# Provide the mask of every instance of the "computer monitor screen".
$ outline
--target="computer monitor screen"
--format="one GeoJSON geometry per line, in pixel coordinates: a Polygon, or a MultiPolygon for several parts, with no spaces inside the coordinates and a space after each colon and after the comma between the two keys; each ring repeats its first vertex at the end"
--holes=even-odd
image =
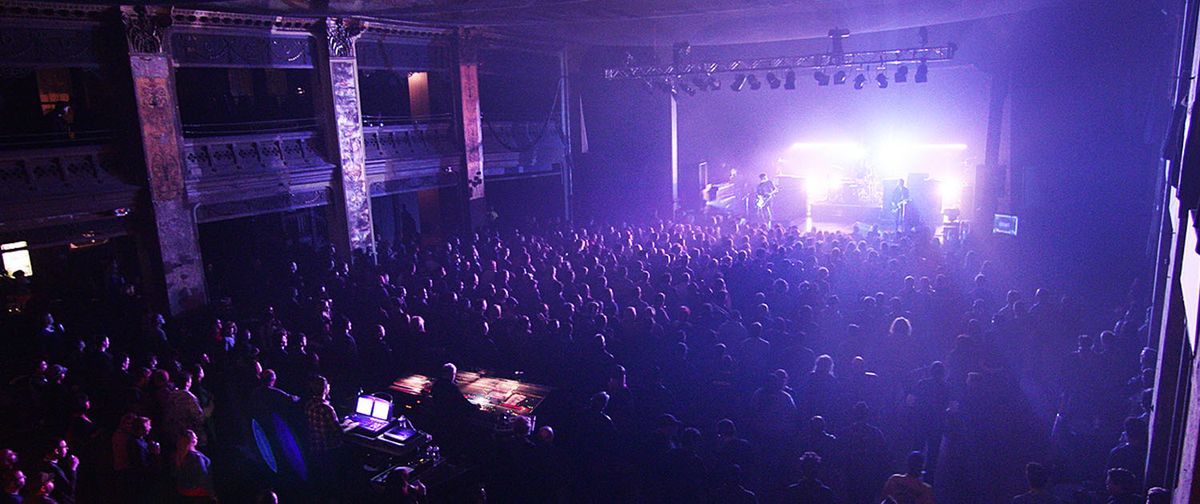
{"type": "Polygon", "coordinates": [[[1006,234],[1014,236],[1018,235],[1018,217],[1014,215],[998,214],[994,214],[994,222],[993,233],[998,234],[1006,234]]]}
{"type": "Polygon", "coordinates": [[[359,414],[366,415],[371,415],[373,407],[374,402],[372,397],[368,396],[360,396],[357,401],[355,412],[359,414]]]}
{"type": "Polygon", "coordinates": [[[388,400],[376,399],[374,402],[371,414],[372,417],[380,419],[388,419],[390,414],[391,404],[388,400]]]}

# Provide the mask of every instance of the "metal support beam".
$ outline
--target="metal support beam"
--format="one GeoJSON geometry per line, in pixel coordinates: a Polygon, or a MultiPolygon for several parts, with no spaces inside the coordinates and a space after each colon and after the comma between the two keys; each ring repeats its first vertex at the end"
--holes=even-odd
{"type": "Polygon", "coordinates": [[[572,221],[573,170],[572,127],[571,108],[572,100],[570,84],[570,68],[569,51],[565,48],[559,51],[560,59],[560,112],[561,138],[566,139],[563,143],[564,147],[563,165],[560,174],[563,192],[563,207],[564,219],[568,222],[572,221]]]}
{"type": "Polygon", "coordinates": [[[673,94],[669,96],[670,104],[670,135],[671,155],[670,160],[672,195],[672,203],[671,214],[673,218],[680,209],[681,205],[679,190],[679,160],[678,137],[678,98],[673,94]]]}
{"type": "Polygon", "coordinates": [[[953,58],[958,46],[949,44],[945,46],[854,52],[839,54],[826,53],[805,55],[731,60],[720,62],[705,62],[674,64],[633,66],[609,68],[604,71],[605,78],[609,80],[667,78],[691,75],[704,75],[720,73],[817,68],[887,64],[893,64],[947,61],[953,58]]]}

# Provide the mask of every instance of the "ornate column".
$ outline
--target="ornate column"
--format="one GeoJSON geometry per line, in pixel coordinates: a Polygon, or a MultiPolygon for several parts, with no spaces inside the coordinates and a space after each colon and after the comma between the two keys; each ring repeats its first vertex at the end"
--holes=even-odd
{"type": "Polygon", "coordinates": [[[121,15],[126,35],[137,113],[141,129],[141,145],[146,168],[156,247],[143,246],[150,268],[143,273],[153,279],[148,283],[152,294],[165,304],[171,314],[179,314],[203,306],[206,302],[205,284],[196,223],[185,191],[178,111],[171,64],[165,48],[165,35],[171,19],[168,12],[149,12],[143,7],[121,7],[121,15]]]}
{"type": "Polygon", "coordinates": [[[332,217],[329,224],[332,241],[342,258],[351,259],[355,251],[362,252],[373,258],[375,250],[369,191],[365,169],[365,156],[357,68],[354,46],[355,41],[365,28],[361,21],[341,18],[326,18],[323,33],[325,40],[317,67],[323,93],[324,135],[331,160],[338,168],[336,177],[332,182],[332,217]]]}
{"type": "Polygon", "coordinates": [[[465,169],[467,213],[470,227],[482,224],[485,220],[486,207],[483,165],[483,142],[479,96],[478,63],[478,41],[470,30],[461,30],[457,39],[457,62],[458,86],[460,91],[459,114],[461,125],[465,169]]]}

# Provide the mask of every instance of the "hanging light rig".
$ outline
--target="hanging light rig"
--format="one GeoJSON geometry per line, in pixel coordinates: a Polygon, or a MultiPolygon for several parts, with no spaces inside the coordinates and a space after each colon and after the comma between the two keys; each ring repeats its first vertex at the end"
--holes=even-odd
{"type": "Polygon", "coordinates": [[[735,91],[762,89],[763,81],[755,74],[762,74],[770,89],[795,90],[795,74],[801,70],[813,70],[812,77],[818,87],[846,84],[848,77],[854,76],[855,89],[863,89],[869,78],[878,88],[885,89],[891,84],[902,84],[910,81],[910,65],[916,65],[915,76],[911,82],[924,83],[928,81],[929,63],[952,60],[958,48],[954,42],[934,47],[928,47],[928,30],[924,27],[919,30],[920,47],[846,52],[843,43],[850,32],[842,27],[829,30],[830,50],[824,53],[764,58],[743,58],[720,61],[693,62],[689,60],[693,47],[687,42],[679,42],[673,45],[672,64],[638,65],[631,55],[626,57],[625,66],[606,68],[603,76],[608,80],[637,80],[652,89],[656,88],[678,96],[681,91],[693,96],[698,91],[719,90],[721,86],[720,74],[735,74],[728,89],[735,91]],[[894,76],[889,79],[887,68],[895,65],[894,76]],[[864,75],[864,70],[874,69],[876,73],[872,76],[864,75]]]}

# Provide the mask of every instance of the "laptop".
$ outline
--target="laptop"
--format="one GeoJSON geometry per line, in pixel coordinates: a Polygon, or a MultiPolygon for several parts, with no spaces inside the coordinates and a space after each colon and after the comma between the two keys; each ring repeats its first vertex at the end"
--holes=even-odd
{"type": "Polygon", "coordinates": [[[370,395],[358,396],[355,411],[348,419],[358,424],[358,428],[365,430],[371,433],[376,434],[390,426],[391,420],[392,401],[370,395]]]}

